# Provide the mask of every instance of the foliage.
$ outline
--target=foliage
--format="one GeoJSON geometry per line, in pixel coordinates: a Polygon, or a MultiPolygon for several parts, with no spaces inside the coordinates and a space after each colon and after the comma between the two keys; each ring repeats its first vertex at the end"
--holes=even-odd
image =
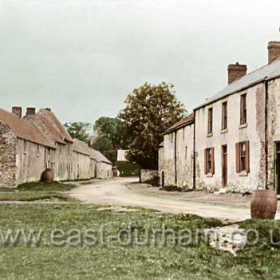
{"type": "Polygon", "coordinates": [[[76,122],[69,122],[64,124],[68,132],[72,138],[81,140],[82,141],[87,142],[89,139],[89,132],[92,126],[90,123],[76,122]]]}
{"type": "Polygon", "coordinates": [[[128,134],[133,141],[130,147],[130,151],[128,154],[128,158],[133,162],[137,162],[142,168],[151,169],[157,169],[158,163],[158,148],[163,139],[163,132],[168,128],[179,120],[186,112],[183,106],[176,98],[172,87],[174,86],[163,82],[158,85],[153,85],[146,83],[129,94],[125,102],[127,106],[119,113],[119,118],[123,120],[126,125],[128,134]]]}
{"type": "Polygon", "coordinates": [[[97,136],[93,144],[94,148],[102,153],[115,165],[117,160],[117,150],[126,148],[128,146],[129,140],[126,133],[126,129],[124,124],[121,120],[117,118],[101,117],[95,122],[94,129],[97,134],[97,136]]]}
{"type": "Polygon", "coordinates": [[[108,139],[111,143],[114,149],[126,149],[129,143],[126,133],[125,125],[124,124],[120,119],[116,118],[105,117],[101,117],[95,122],[94,129],[97,133],[98,136],[101,137],[108,139]]]}
{"type": "Polygon", "coordinates": [[[117,165],[117,169],[120,173],[120,177],[138,176],[139,176],[140,172],[140,167],[137,163],[127,162],[118,162],[117,165]]]}

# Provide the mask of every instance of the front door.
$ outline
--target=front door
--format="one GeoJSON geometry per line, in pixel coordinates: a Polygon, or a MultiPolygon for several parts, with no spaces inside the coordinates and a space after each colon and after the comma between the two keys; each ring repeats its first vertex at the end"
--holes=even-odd
{"type": "Polygon", "coordinates": [[[222,148],[222,186],[225,187],[227,186],[227,172],[228,174],[227,169],[227,145],[223,145],[222,148]]]}
{"type": "Polygon", "coordinates": [[[278,195],[279,193],[280,195],[280,142],[278,142],[277,144],[276,142],[275,151],[275,189],[278,195]]]}

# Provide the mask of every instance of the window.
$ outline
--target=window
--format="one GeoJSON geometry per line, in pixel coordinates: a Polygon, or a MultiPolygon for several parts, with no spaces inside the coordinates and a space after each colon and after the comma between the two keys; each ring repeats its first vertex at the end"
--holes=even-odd
{"type": "Polygon", "coordinates": [[[214,148],[208,148],[206,149],[205,150],[205,166],[204,164],[205,170],[205,174],[212,174],[212,176],[215,172],[214,154],[214,148]]]}
{"type": "Polygon", "coordinates": [[[250,172],[249,153],[249,141],[243,141],[245,142],[236,143],[236,172],[239,173],[244,172],[248,173],[250,172]]]}
{"type": "Polygon", "coordinates": [[[185,159],[187,159],[187,155],[188,147],[186,145],[185,150],[185,159]]]}
{"type": "Polygon", "coordinates": [[[247,104],[246,99],[247,95],[246,94],[242,94],[244,95],[241,95],[240,104],[240,125],[243,125],[247,123],[247,107],[246,102],[247,104]]]}
{"type": "Polygon", "coordinates": [[[222,105],[222,130],[226,130],[227,128],[227,102],[223,102],[222,105]]]}
{"type": "Polygon", "coordinates": [[[213,108],[209,108],[208,111],[208,128],[207,132],[208,134],[212,134],[213,130],[213,108]]]}

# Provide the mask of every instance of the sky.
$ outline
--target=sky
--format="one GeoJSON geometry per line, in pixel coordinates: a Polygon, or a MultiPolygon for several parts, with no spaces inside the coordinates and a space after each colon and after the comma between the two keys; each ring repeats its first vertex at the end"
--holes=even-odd
{"type": "Polygon", "coordinates": [[[227,65],[236,62],[247,64],[249,72],[267,63],[267,43],[272,40],[280,40],[279,25],[280,0],[272,0],[128,0],[0,0],[0,108],[8,110],[13,106],[44,108],[49,106],[62,122],[83,121],[92,123],[102,116],[115,117],[124,106],[125,97],[134,89],[146,82],[157,84],[163,81],[174,84],[177,97],[189,111],[209,97],[221,90],[227,85],[227,65]]]}

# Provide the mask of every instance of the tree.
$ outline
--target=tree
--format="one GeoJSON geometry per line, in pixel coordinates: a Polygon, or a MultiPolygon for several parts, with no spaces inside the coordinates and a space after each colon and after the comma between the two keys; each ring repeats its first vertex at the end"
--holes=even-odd
{"type": "Polygon", "coordinates": [[[112,144],[110,140],[105,136],[98,136],[95,140],[93,144],[93,148],[99,151],[104,155],[115,165],[117,158],[117,149],[114,149],[112,144]]]}
{"type": "Polygon", "coordinates": [[[89,136],[92,125],[90,123],[76,122],[70,123],[72,122],[67,122],[69,123],[65,123],[64,125],[66,128],[71,137],[86,142],[89,140],[89,136]]]}
{"type": "Polygon", "coordinates": [[[103,117],[101,117],[95,122],[94,129],[98,136],[101,137],[105,137],[110,140],[114,149],[126,149],[129,143],[129,140],[126,133],[126,128],[124,122],[117,118],[103,117]]]}
{"type": "Polygon", "coordinates": [[[163,82],[158,85],[153,85],[146,83],[129,94],[125,101],[126,106],[119,114],[119,118],[124,121],[127,128],[127,132],[133,140],[128,155],[129,159],[138,163],[142,168],[153,169],[157,169],[158,163],[158,148],[163,139],[163,132],[172,125],[182,118],[186,112],[182,104],[176,98],[173,89],[173,85],[163,82]]]}
{"type": "Polygon", "coordinates": [[[105,117],[101,117],[95,122],[94,129],[97,136],[94,141],[93,147],[101,152],[114,164],[116,164],[117,158],[117,149],[126,149],[128,146],[129,140],[126,136],[126,128],[124,124],[120,119],[116,118],[105,117]]]}

